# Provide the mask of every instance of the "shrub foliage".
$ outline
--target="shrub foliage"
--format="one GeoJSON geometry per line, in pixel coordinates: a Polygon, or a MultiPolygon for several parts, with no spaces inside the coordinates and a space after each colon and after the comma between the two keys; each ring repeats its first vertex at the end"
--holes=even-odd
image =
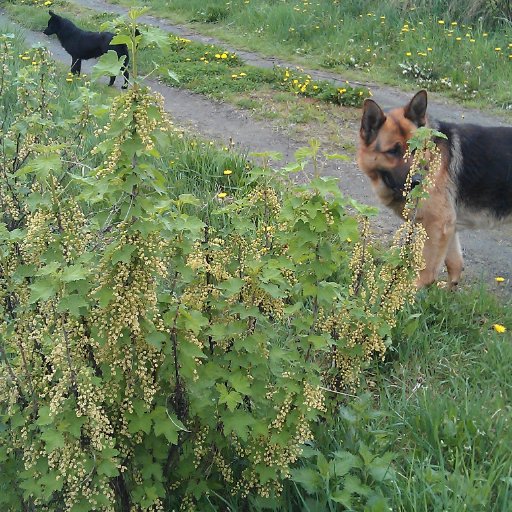
{"type": "Polygon", "coordinates": [[[312,432],[311,425],[328,416],[343,389],[356,386],[362,366],[373,356],[385,354],[397,311],[414,296],[414,277],[420,264],[422,232],[406,222],[388,253],[378,252],[370,243],[367,217],[369,210],[344,197],[333,180],[317,177],[307,186],[295,187],[265,165],[248,173],[246,191],[205,201],[193,194],[173,194],[173,172],[162,164],[168,147],[177,134],[163,110],[160,98],[138,83],[110,103],[84,86],[56,84],[55,71],[44,49],[34,48],[21,60],[13,38],[2,35],[0,79],[3,132],[0,148],[0,198],[2,205],[0,228],[0,503],[4,510],[197,510],[230,494],[245,503],[253,496],[277,496],[312,432]]]}

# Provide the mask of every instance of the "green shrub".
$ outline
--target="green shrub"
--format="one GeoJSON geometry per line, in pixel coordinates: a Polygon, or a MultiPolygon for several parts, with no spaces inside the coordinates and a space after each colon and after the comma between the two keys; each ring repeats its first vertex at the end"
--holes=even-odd
{"type": "MultiPolygon", "coordinates": [[[[1,57],[8,65],[1,70],[7,94],[16,98],[9,111],[3,106],[5,143],[0,147],[2,218],[0,225],[0,361],[0,503],[5,509],[98,510],[199,510],[233,496],[246,507],[251,497],[278,497],[317,421],[331,416],[341,390],[356,387],[362,369],[374,355],[384,356],[398,311],[415,296],[413,279],[421,263],[422,231],[406,222],[388,253],[379,253],[370,245],[366,208],[343,196],[334,180],[316,177],[308,186],[295,187],[265,165],[255,168],[231,188],[232,169],[221,170],[218,183],[227,184],[206,201],[202,192],[174,193],[176,175],[162,162],[179,136],[163,111],[161,99],[135,81],[133,87],[107,104],[105,98],[76,83],[68,84],[75,96],[59,103],[54,73],[46,51],[36,47],[16,62],[17,74],[12,73],[13,47],[4,36],[1,57]]],[[[315,161],[317,148],[298,153],[299,162],[286,170],[302,168],[307,157],[315,161]]],[[[108,54],[97,68],[110,75],[108,54]]]]}

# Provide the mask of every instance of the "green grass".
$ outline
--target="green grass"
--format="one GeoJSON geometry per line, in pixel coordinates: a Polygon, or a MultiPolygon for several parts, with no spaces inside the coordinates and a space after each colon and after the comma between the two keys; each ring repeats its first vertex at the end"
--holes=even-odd
{"type": "Polygon", "coordinates": [[[377,384],[380,390],[380,407],[391,411],[394,419],[392,428],[398,432],[395,448],[400,455],[397,462],[399,471],[393,502],[393,510],[413,510],[417,511],[440,510],[460,511],[464,510],[507,511],[512,499],[512,419],[510,405],[512,397],[512,348],[510,330],[512,323],[512,306],[477,287],[454,294],[434,289],[418,303],[419,323],[417,331],[409,336],[400,331],[395,359],[377,370],[377,384]],[[503,324],[510,329],[501,335],[493,330],[492,324],[503,324]]]}
{"type": "MultiPolygon", "coordinates": [[[[314,2],[285,0],[274,2],[263,0],[207,0],[175,0],[171,3],[163,3],[159,0],[147,0],[153,14],[178,22],[196,23],[201,30],[240,47],[280,56],[309,67],[324,67],[339,72],[348,77],[379,82],[386,82],[411,88],[426,87],[430,90],[443,91],[454,98],[483,106],[492,106],[506,111],[512,108],[510,85],[512,78],[512,29],[503,16],[504,4],[474,0],[470,3],[427,0],[418,3],[400,2],[319,0],[314,2]]],[[[129,5],[128,0],[120,0],[120,4],[129,5]]]]}
{"type": "MultiPolygon", "coordinates": [[[[401,315],[399,326],[394,332],[394,343],[384,362],[373,362],[357,396],[341,395],[339,408],[333,412],[330,420],[316,426],[315,443],[307,446],[280,499],[252,500],[251,512],[264,510],[318,512],[346,510],[370,512],[386,511],[401,512],[509,512],[512,501],[512,338],[512,302],[496,292],[476,285],[452,293],[435,287],[419,293],[417,303],[401,315]],[[492,329],[496,322],[509,328],[501,334],[492,329]]],[[[237,503],[227,498],[231,512],[239,510],[237,503]]]]}

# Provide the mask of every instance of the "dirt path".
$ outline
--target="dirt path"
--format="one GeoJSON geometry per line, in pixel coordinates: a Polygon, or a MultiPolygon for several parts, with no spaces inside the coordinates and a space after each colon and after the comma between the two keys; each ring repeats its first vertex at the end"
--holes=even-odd
{"type": "MultiPolygon", "coordinates": [[[[268,123],[254,120],[247,112],[223,103],[209,100],[202,96],[163,85],[156,81],[148,81],[149,86],[164,96],[166,109],[172,116],[176,124],[191,128],[205,138],[214,139],[226,145],[231,139],[242,152],[277,151],[283,153],[284,163],[293,160],[293,154],[301,144],[284,134],[272,128],[268,123]]],[[[468,231],[460,234],[467,267],[466,277],[478,279],[483,278],[491,283],[494,276],[501,275],[507,279],[507,288],[512,290],[512,229],[508,228],[497,231],[468,231]]],[[[323,170],[324,174],[338,176],[341,189],[348,195],[364,203],[377,205],[366,179],[362,176],[355,163],[349,162],[330,161],[323,170]]],[[[475,110],[455,107],[446,108],[446,104],[435,101],[428,106],[436,117],[458,121],[464,117],[465,121],[488,125],[503,124],[500,120],[475,110]]],[[[272,66],[281,62],[231,48],[221,42],[192,33],[188,30],[145,16],[143,21],[188,38],[219,44],[241,56],[253,65],[272,66]]],[[[48,47],[56,60],[69,64],[70,58],[55,39],[51,39],[41,33],[21,29],[29,44],[40,42],[48,47]]],[[[389,107],[403,104],[410,95],[391,88],[371,86],[374,98],[384,106],[389,107]]],[[[398,220],[386,210],[381,211],[375,223],[375,231],[391,233],[398,224],[398,220]]],[[[126,13],[126,9],[96,0],[81,0],[81,5],[108,12],[126,13]]],[[[311,72],[313,77],[334,79],[332,74],[322,72],[311,72]]],[[[89,74],[94,62],[84,62],[83,72],[89,74]]],[[[9,19],[0,11],[0,27],[9,19]]]]}

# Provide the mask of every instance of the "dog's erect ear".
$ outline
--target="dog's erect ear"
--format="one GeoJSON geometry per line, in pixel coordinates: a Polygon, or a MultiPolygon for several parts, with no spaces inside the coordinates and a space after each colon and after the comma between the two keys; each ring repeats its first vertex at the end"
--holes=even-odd
{"type": "Polygon", "coordinates": [[[420,127],[426,125],[427,96],[427,92],[425,90],[421,90],[414,96],[404,110],[404,116],[408,119],[412,121],[416,126],[420,127]]]}
{"type": "Polygon", "coordinates": [[[385,121],[386,117],[384,113],[377,103],[370,99],[365,99],[363,106],[363,112],[360,130],[360,134],[366,145],[369,145],[376,138],[378,131],[385,121]]]}

